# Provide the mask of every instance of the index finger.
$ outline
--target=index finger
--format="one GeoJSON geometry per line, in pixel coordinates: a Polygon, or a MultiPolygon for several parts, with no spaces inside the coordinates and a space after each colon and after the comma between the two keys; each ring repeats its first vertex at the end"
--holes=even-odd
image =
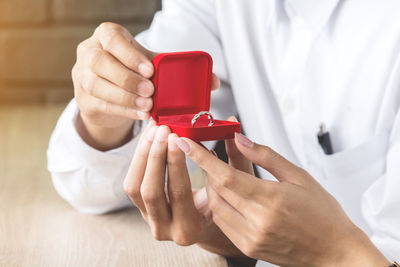
{"type": "Polygon", "coordinates": [[[179,137],[175,134],[170,134],[168,138],[168,152],[167,156],[168,168],[168,192],[172,213],[173,220],[180,222],[186,222],[191,219],[196,220],[198,219],[197,210],[194,203],[190,180],[185,159],[185,154],[175,145],[174,139],[179,137]]]}
{"type": "Polygon", "coordinates": [[[168,203],[165,192],[165,177],[168,143],[167,141],[170,130],[167,126],[161,125],[158,129],[148,155],[147,165],[142,184],[140,190],[147,213],[150,221],[155,227],[161,223],[165,226],[170,222],[171,218],[168,203]]]}
{"type": "Polygon", "coordinates": [[[259,199],[267,194],[271,196],[276,194],[278,183],[271,181],[261,180],[252,175],[236,169],[223,162],[210,153],[200,145],[189,139],[185,138],[180,138],[176,143],[188,156],[206,172],[207,176],[207,180],[217,193],[221,197],[239,212],[245,216],[251,216],[251,212],[252,208],[248,205],[249,199],[258,202],[259,199]]]}
{"type": "Polygon", "coordinates": [[[188,157],[192,159],[195,163],[205,171],[210,174],[210,179],[214,179],[216,183],[217,183],[230,190],[235,191],[240,188],[248,187],[249,183],[249,179],[260,180],[256,178],[241,171],[235,169],[217,158],[210,153],[203,147],[199,144],[187,138],[176,138],[175,141],[182,151],[186,153],[188,157]]]}
{"type": "Polygon", "coordinates": [[[104,23],[95,31],[101,44],[103,48],[109,52],[128,68],[138,73],[146,78],[150,78],[153,74],[154,70],[153,66],[151,62],[151,58],[153,57],[152,53],[144,48],[134,40],[134,39],[125,29],[118,25],[109,23],[104,23]]]}
{"type": "Polygon", "coordinates": [[[140,189],[144,176],[147,164],[147,160],[152,143],[155,135],[156,127],[154,121],[150,121],[144,132],[143,132],[141,136],[137,147],[130,166],[123,184],[125,191],[134,204],[139,208],[143,215],[143,217],[147,215],[145,206],[143,202],[141,193],[140,189]]]}

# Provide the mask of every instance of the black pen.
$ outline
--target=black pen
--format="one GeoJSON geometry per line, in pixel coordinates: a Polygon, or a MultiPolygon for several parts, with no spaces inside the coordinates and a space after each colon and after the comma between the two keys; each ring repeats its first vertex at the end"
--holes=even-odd
{"type": "Polygon", "coordinates": [[[318,141],[322,148],[325,153],[325,154],[329,155],[333,154],[333,150],[332,147],[329,133],[326,129],[325,123],[324,125],[323,122],[320,126],[320,128],[318,134],[318,141]]]}

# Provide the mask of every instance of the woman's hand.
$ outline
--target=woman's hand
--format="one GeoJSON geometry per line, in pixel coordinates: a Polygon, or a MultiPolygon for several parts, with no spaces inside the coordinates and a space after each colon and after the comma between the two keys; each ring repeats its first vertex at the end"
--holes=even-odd
{"type": "Polygon", "coordinates": [[[124,183],[125,190],[132,201],[139,209],[143,217],[150,227],[154,238],[158,240],[170,240],[180,245],[185,246],[195,244],[215,253],[230,257],[247,266],[256,263],[242,254],[211,220],[207,197],[205,190],[192,191],[184,154],[177,146],[175,140],[179,138],[170,132],[169,128],[165,126],[158,127],[151,121],[141,137],[124,183]],[[169,179],[165,182],[166,172],[166,166],[168,166],[167,173],[169,179]]]}
{"type": "Polygon", "coordinates": [[[124,182],[124,188],[128,195],[141,212],[143,217],[150,227],[152,231],[154,238],[158,240],[172,240],[178,244],[184,246],[193,244],[200,240],[203,230],[211,221],[197,210],[194,203],[190,181],[185,162],[185,156],[172,141],[176,136],[170,133],[169,127],[163,126],[157,127],[151,121],[141,137],[129,170],[126,178],[124,182]],[[168,165],[168,182],[165,181],[167,163],[168,165]]]}
{"type": "Polygon", "coordinates": [[[207,190],[213,221],[240,250],[250,257],[267,261],[280,265],[289,266],[388,266],[389,262],[384,257],[373,245],[365,234],[350,221],[337,201],[327,192],[304,170],[294,165],[268,147],[256,144],[240,134],[236,134],[235,142],[238,150],[235,165],[248,166],[250,161],[264,168],[277,178],[279,182],[258,179],[250,174],[236,169],[217,159],[201,146],[191,140],[184,138],[177,139],[177,145],[195,162],[207,173],[207,190]]]}

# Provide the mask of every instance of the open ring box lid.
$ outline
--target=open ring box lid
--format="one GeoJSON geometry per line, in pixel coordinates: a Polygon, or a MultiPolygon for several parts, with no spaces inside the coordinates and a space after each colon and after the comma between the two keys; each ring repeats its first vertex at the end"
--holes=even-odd
{"type": "Polygon", "coordinates": [[[240,132],[241,128],[240,123],[214,119],[214,124],[208,127],[209,121],[207,114],[198,118],[193,128],[191,122],[194,116],[201,111],[209,111],[210,105],[212,77],[212,57],[207,53],[199,51],[191,51],[189,52],[163,53],[156,56],[153,60],[155,73],[152,79],[155,87],[155,93],[153,97],[153,108],[151,112],[153,119],[160,125],[167,125],[175,133],[179,136],[189,138],[197,142],[204,141],[230,139],[234,137],[234,132],[240,132]]]}

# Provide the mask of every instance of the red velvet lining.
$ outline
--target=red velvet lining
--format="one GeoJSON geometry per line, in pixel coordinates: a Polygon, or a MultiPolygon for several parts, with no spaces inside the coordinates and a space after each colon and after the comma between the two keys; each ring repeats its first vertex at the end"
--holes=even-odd
{"type": "MultiPolygon", "coordinates": [[[[171,126],[188,127],[192,128],[191,122],[193,117],[196,115],[194,114],[182,114],[184,115],[166,116],[160,116],[159,119],[159,124],[165,124],[171,126]]],[[[207,125],[211,122],[210,121],[207,115],[203,115],[197,119],[195,124],[193,128],[205,128],[216,127],[224,125],[231,125],[238,124],[235,122],[226,121],[220,120],[214,120],[214,125],[210,126],[207,125]]]]}

